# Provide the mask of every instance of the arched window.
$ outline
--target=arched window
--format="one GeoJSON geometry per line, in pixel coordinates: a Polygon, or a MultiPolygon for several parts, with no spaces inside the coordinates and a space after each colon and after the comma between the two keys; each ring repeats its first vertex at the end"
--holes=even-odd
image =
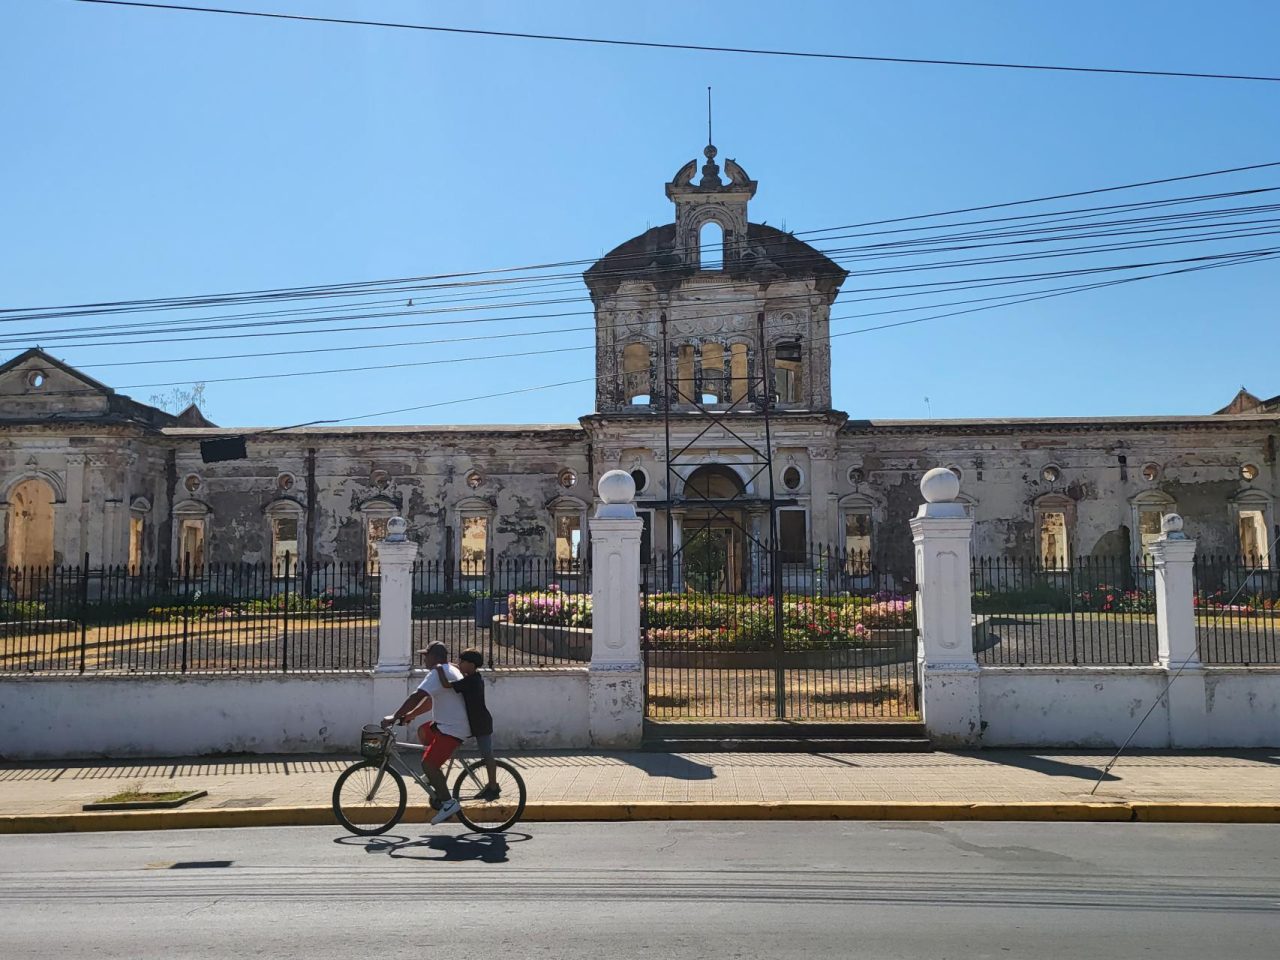
{"type": "Polygon", "coordinates": [[[730,348],[730,402],[736,402],[747,397],[750,392],[749,387],[749,346],[744,343],[733,343],[730,348]]]}
{"type": "Polygon", "coordinates": [[[774,389],[778,397],[778,402],[791,404],[801,402],[803,388],[802,379],[802,349],[799,341],[776,343],[774,350],[774,389]]]}
{"type": "Polygon", "coordinates": [[[21,481],[10,490],[7,537],[7,564],[19,568],[46,568],[54,565],[54,512],[55,492],[49,482],[33,477],[21,481]]]}
{"type": "Polygon", "coordinates": [[[691,344],[682,344],[677,348],[676,369],[676,395],[672,401],[677,404],[686,404],[695,402],[695,347],[691,344]]]}
{"type": "Polygon", "coordinates": [[[699,233],[699,269],[706,271],[719,271],[724,269],[724,231],[720,224],[713,221],[709,221],[701,226],[699,233]]]}
{"type": "Polygon", "coordinates": [[[1075,504],[1070,498],[1059,494],[1047,494],[1035,500],[1034,511],[1037,557],[1043,567],[1048,570],[1066,570],[1070,568],[1072,552],[1072,539],[1074,530],[1075,504]]]}
{"type": "Polygon", "coordinates": [[[396,504],[387,497],[377,497],[362,504],[359,509],[363,520],[365,536],[365,562],[367,572],[371,575],[377,575],[380,571],[377,556],[377,544],[386,538],[388,520],[396,514],[396,504]]]}
{"type": "Polygon", "coordinates": [[[548,505],[553,520],[555,569],[557,576],[575,576],[581,572],[586,549],[585,533],[588,505],[577,497],[559,497],[548,505]]]}
{"type": "Polygon", "coordinates": [[[704,343],[701,350],[700,367],[701,376],[700,399],[703,404],[717,404],[721,402],[724,395],[724,347],[717,343],[704,343]]]}
{"type": "Polygon", "coordinates": [[[874,529],[873,514],[875,505],[870,498],[851,494],[840,501],[840,506],[843,540],[842,546],[845,556],[845,572],[854,576],[865,576],[871,573],[874,529]]]}
{"type": "Polygon", "coordinates": [[[1161,522],[1164,515],[1176,512],[1176,504],[1172,497],[1159,491],[1145,491],[1132,499],[1131,504],[1133,519],[1132,529],[1138,532],[1133,544],[1136,561],[1146,564],[1151,563],[1150,544],[1161,536],[1161,522]]]}
{"type": "Polygon", "coordinates": [[[128,570],[131,575],[138,575],[142,570],[146,557],[146,516],[151,508],[151,504],[146,498],[138,497],[132,500],[130,507],[128,556],[128,570]]]}
{"type": "Polygon", "coordinates": [[[728,500],[742,495],[745,491],[743,482],[739,474],[730,467],[720,464],[705,464],[695,469],[684,483],[683,491],[686,499],[693,501],[702,499],[713,500],[728,500]]]}
{"type": "Polygon", "coordinates": [[[1250,489],[1235,496],[1230,504],[1236,530],[1239,555],[1247,565],[1270,569],[1272,565],[1270,523],[1272,504],[1270,498],[1263,492],[1250,489]]]}
{"type": "Polygon", "coordinates": [[[201,571],[205,565],[207,550],[207,535],[212,513],[206,504],[195,500],[186,500],[176,505],[173,511],[176,545],[175,557],[179,570],[195,572],[201,571]]]}
{"type": "Polygon", "coordinates": [[[271,539],[271,561],[273,577],[289,577],[297,572],[301,543],[301,534],[303,510],[300,504],[290,498],[282,498],[272,502],[265,511],[268,522],[271,539]]]}
{"type": "Polygon", "coordinates": [[[623,383],[624,401],[629,404],[649,404],[651,400],[651,369],[650,349],[645,343],[636,342],[625,345],[623,352],[623,383]]]}

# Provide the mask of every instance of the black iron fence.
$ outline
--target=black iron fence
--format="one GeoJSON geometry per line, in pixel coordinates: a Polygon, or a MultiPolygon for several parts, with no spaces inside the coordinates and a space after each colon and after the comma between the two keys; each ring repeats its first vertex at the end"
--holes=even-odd
{"type": "Polygon", "coordinates": [[[907,718],[917,715],[916,640],[913,600],[900,581],[878,570],[868,556],[819,547],[792,548],[784,552],[743,548],[731,542],[701,542],[692,538],[673,556],[659,557],[647,567],[641,609],[647,692],[647,715],[654,718],[866,719],[907,718]]]}
{"type": "MultiPolygon", "coordinates": [[[[302,564],[287,556],[273,563],[184,565],[180,568],[75,565],[44,568],[0,568],[0,673],[155,673],[365,672],[373,669],[378,659],[380,576],[365,563],[302,564]]],[[[469,647],[480,649],[493,667],[530,667],[587,662],[590,658],[590,574],[582,562],[538,558],[490,559],[483,562],[445,564],[420,561],[413,570],[412,640],[418,650],[435,640],[446,642],[452,656],[469,647]]]]}
{"type": "Polygon", "coordinates": [[[429,561],[416,565],[413,578],[413,639],[416,650],[436,641],[444,642],[453,656],[467,648],[479,649],[490,666],[510,668],[586,664],[591,658],[591,579],[589,565],[579,561],[550,558],[489,558],[482,562],[444,563],[429,561]]]}
{"type": "Polygon", "coordinates": [[[1226,556],[1201,556],[1196,558],[1194,569],[1197,643],[1201,658],[1206,663],[1227,665],[1280,664],[1280,571],[1261,558],[1242,558],[1226,556]]]}
{"type": "Polygon", "coordinates": [[[287,557],[273,564],[185,564],[180,568],[76,565],[51,568],[4,568],[0,594],[0,672],[218,673],[359,671],[372,669],[377,659],[378,578],[369,574],[364,564],[326,564],[307,567],[287,557]]]}
{"type": "Polygon", "coordinates": [[[1050,567],[1030,558],[976,558],[972,565],[972,606],[974,617],[974,649],[979,662],[996,665],[1138,665],[1154,663],[1158,654],[1155,614],[1154,571],[1149,562],[1104,556],[1077,558],[1069,567],[1050,567]]]}

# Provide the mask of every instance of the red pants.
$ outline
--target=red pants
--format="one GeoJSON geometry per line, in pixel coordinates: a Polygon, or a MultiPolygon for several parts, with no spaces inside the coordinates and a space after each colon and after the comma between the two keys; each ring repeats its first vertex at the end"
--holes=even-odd
{"type": "Polygon", "coordinates": [[[422,726],[418,731],[418,735],[425,748],[423,756],[423,763],[440,769],[445,765],[461,743],[461,739],[442,733],[433,722],[422,726]]]}

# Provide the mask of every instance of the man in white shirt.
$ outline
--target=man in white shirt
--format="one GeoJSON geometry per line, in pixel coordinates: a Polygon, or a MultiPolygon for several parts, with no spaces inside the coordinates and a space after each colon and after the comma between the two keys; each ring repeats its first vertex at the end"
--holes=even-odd
{"type": "Polygon", "coordinates": [[[439,824],[455,816],[461,807],[458,801],[451,796],[442,769],[462,741],[472,735],[463,697],[443,684],[437,667],[442,667],[446,678],[452,683],[462,679],[462,673],[450,663],[446,645],[435,641],[424,651],[428,673],[419,686],[390,717],[384,718],[384,723],[404,723],[429,710],[433,713],[431,720],[419,729],[419,737],[424,746],[422,765],[424,774],[441,806],[431,822],[439,824]]]}

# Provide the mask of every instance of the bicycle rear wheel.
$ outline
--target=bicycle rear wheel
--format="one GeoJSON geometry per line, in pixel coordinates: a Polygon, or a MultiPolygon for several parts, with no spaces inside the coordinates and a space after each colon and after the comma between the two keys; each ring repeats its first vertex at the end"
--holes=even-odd
{"type": "Polygon", "coordinates": [[[495,799],[488,799],[482,793],[489,784],[486,763],[482,758],[465,763],[453,786],[453,796],[460,802],[459,820],[471,830],[482,833],[496,833],[506,830],[518,821],[524,810],[527,798],[525,783],[516,768],[503,760],[496,761],[496,784],[501,794],[495,799]]]}
{"type": "Polygon", "coordinates": [[[360,836],[370,836],[383,833],[398,823],[405,811],[407,796],[405,782],[397,770],[375,762],[361,761],[346,769],[335,783],[332,800],[333,810],[337,820],[349,831],[360,836]]]}

